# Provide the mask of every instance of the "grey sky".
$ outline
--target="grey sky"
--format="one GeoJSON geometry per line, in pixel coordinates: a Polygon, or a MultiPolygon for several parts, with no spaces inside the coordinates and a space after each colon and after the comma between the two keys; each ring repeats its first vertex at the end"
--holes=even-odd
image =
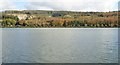
{"type": "Polygon", "coordinates": [[[5,8],[5,10],[9,9],[13,10],[11,9],[15,9],[19,10],[17,9],[21,10],[23,9],[34,10],[63,10],[67,11],[65,10],[70,11],[111,11],[118,10],[118,1],[120,0],[17,0],[19,1],[13,0],[2,0],[0,3],[1,4],[0,7],[4,10],[5,8]],[[20,4],[18,4],[23,6],[17,6],[19,5],[15,4],[15,2],[23,2],[20,4]],[[24,3],[26,2],[26,4],[22,4],[24,3]]]}

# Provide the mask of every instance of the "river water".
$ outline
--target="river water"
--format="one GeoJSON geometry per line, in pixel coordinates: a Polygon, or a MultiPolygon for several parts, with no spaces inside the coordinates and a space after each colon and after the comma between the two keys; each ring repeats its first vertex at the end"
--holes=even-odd
{"type": "Polygon", "coordinates": [[[5,63],[118,63],[118,29],[116,28],[23,28],[3,28],[2,31],[2,62],[5,63]]]}

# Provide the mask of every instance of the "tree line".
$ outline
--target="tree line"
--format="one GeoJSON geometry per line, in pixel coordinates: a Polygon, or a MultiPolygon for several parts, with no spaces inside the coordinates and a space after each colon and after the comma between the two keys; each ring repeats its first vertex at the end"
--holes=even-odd
{"type": "Polygon", "coordinates": [[[34,11],[27,10],[25,11],[7,11],[3,12],[3,14],[0,18],[1,19],[3,20],[1,22],[0,20],[0,25],[1,23],[2,27],[30,27],[35,28],[40,27],[38,28],[43,27],[70,27],[74,28],[75,27],[80,27],[78,28],[83,27],[116,27],[120,26],[118,24],[118,15],[117,13],[119,12],[79,12],[63,11],[41,11],[37,10],[39,11],[33,10],[34,11]],[[26,14],[30,16],[33,15],[36,17],[30,19],[26,18],[25,20],[19,20],[18,16],[10,15],[6,15],[11,13],[14,14],[14,13],[19,14],[26,14]]]}

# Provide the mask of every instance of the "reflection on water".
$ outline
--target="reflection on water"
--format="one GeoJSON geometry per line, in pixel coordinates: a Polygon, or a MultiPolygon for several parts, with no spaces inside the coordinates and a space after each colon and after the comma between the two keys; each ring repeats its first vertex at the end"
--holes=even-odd
{"type": "Polygon", "coordinates": [[[5,63],[54,63],[52,62],[59,63],[117,63],[118,61],[118,34],[118,30],[114,28],[106,29],[97,28],[91,29],[93,28],[86,29],[88,28],[74,29],[35,29],[36,28],[32,29],[27,28],[25,29],[15,29],[11,28],[13,29],[3,29],[2,35],[3,51],[2,62],[5,63]]]}

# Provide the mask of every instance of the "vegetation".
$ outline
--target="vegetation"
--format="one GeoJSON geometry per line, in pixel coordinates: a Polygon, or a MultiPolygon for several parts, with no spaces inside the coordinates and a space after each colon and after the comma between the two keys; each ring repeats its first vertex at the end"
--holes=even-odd
{"type": "Polygon", "coordinates": [[[14,28],[19,27],[28,28],[26,27],[34,28],[49,27],[47,28],[54,27],[68,27],[66,28],[71,27],[71,28],[78,27],[78,28],[85,27],[116,27],[120,26],[118,24],[118,17],[120,17],[120,15],[117,14],[120,13],[116,11],[110,12],[79,12],[63,11],[48,11],[34,10],[30,10],[16,11],[12,10],[10,11],[6,11],[2,12],[2,16],[0,16],[0,24],[1,24],[3,28],[8,27],[12,27],[14,28]]]}

